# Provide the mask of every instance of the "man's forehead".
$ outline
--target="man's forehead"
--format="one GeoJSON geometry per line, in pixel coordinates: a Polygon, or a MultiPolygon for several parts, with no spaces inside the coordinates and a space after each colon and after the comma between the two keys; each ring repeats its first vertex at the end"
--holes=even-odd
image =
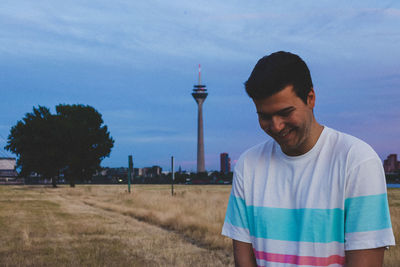
{"type": "Polygon", "coordinates": [[[289,107],[285,107],[281,109],[273,110],[266,110],[262,109],[258,110],[257,108],[257,113],[260,114],[267,114],[271,115],[272,114],[284,112],[291,111],[297,108],[294,106],[287,106],[289,107]]]}
{"type": "Polygon", "coordinates": [[[294,91],[290,88],[285,88],[285,89],[278,92],[268,97],[260,99],[253,99],[254,103],[257,105],[266,105],[270,106],[281,105],[290,105],[297,102],[301,100],[294,91]]]}

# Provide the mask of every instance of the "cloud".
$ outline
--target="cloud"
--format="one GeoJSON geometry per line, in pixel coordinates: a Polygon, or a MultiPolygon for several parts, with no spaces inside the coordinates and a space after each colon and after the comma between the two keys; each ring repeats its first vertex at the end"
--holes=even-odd
{"type": "Polygon", "coordinates": [[[122,1],[111,3],[102,1],[91,6],[77,1],[68,5],[45,2],[44,4],[32,5],[27,2],[23,5],[13,4],[9,2],[0,14],[4,23],[8,27],[2,27],[3,35],[1,49],[10,53],[17,53],[56,56],[72,56],[87,58],[91,60],[103,60],[107,63],[112,58],[126,63],[130,61],[143,62],[142,54],[185,57],[197,54],[208,55],[225,55],[238,54],[230,47],[222,47],[214,42],[212,38],[201,38],[202,35],[208,35],[209,25],[200,23],[204,20],[205,13],[198,8],[195,9],[192,16],[179,15],[182,9],[173,9],[167,5],[148,3],[147,4],[136,2],[128,4],[122,1]]]}
{"type": "Polygon", "coordinates": [[[106,117],[110,119],[124,119],[124,120],[128,119],[133,120],[143,118],[143,116],[148,116],[148,113],[141,111],[130,109],[115,109],[111,110],[107,110],[103,111],[103,118],[106,117]]]}
{"type": "Polygon", "coordinates": [[[176,143],[176,142],[180,144],[185,143],[192,143],[196,142],[197,138],[189,135],[188,136],[182,135],[158,135],[153,134],[152,136],[140,136],[142,135],[134,136],[126,136],[118,137],[117,142],[121,144],[142,144],[146,143],[155,144],[167,144],[176,143]]]}
{"type": "MultiPolygon", "coordinates": [[[[332,37],[346,41],[340,45],[348,46],[357,35],[372,39],[374,34],[383,34],[376,30],[376,21],[383,23],[400,12],[395,8],[364,8],[341,5],[331,6],[314,1],[307,4],[294,2],[290,4],[274,1],[267,6],[262,2],[247,4],[235,2],[228,6],[221,1],[193,2],[169,1],[168,3],[160,1],[138,1],[134,2],[118,1],[98,1],[94,4],[80,1],[70,1],[63,3],[48,1],[33,4],[29,1],[6,1],[0,15],[2,37],[0,48],[3,52],[53,57],[76,58],[98,61],[104,64],[131,64],[138,68],[146,68],[149,62],[167,64],[167,59],[172,57],[184,60],[194,60],[200,58],[227,60],[254,60],[254,55],[264,50],[275,50],[279,47],[300,47],[304,50],[316,51],[309,45],[313,41],[313,47],[320,45],[328,48],[334,46],[336,42],[332,42],[332,37]]],[[[345,53],[344,49],[335,53],[345,53]]],[[[386,39],[375,42],[387,42],[386,39]]],[[[173,63],[171,68],[176,68],[173,63]]]]}
{"type": "Polygon", "coordinates": [[[396,8],[388,8],[383,11],[385,15],[396,18],[400,18],[400,9],[396,8]]]}

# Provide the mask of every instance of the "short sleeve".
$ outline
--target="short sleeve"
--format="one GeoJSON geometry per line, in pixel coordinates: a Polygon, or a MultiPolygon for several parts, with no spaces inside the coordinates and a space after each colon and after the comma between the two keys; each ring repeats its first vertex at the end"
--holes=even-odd
{"type": "Polygon", "coordinates": [[[222,230],[222,234],[235,240],[242,241],[242,242],[251,243],[247,214],[246,205],[245,203],[243,181],[242,177],[235,167],[235,169],[231,192],[226,213],[224,224],[222,230]]]}
{"type": "Polygon", "coordinates": [[[377,156],[365,160],[358,164],[348,172],[346,179],[345,198],[345,250],[354,250],[375,248],[393,245],[395,244],[391,223],[387,197],[386,182],[382,164],[377,156]]]}

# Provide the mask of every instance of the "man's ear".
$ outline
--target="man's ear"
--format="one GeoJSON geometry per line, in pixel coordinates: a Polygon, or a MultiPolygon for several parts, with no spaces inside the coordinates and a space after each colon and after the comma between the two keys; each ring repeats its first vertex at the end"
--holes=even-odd
{"type": "Polygon", "coordinates": [[[307,106],[311,108],[312,109],[314,108],[315,104],[315,93],[312,87],[307,96],[307,106]]]}

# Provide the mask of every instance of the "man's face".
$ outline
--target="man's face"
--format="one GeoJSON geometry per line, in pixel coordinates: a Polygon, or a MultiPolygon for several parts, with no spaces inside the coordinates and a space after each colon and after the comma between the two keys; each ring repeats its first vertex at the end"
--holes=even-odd
{"type": "Polygon", "coordinates": [[[314,139],[312,128],[316,123],[313,113],[313,109],[315,104],[315,95],[313,90],[311,90],[307,97],[307,104],[304,103],[296,94],[293,90],[293,86],[289,85],[279,92],[267,98],[258,100],[253,98],[256,107],[260,125],[262,129],[278,143],[284,153],[290,156],[297,156],[305,153],[313,147],[314,143],[312,143],[314,139]]]}

